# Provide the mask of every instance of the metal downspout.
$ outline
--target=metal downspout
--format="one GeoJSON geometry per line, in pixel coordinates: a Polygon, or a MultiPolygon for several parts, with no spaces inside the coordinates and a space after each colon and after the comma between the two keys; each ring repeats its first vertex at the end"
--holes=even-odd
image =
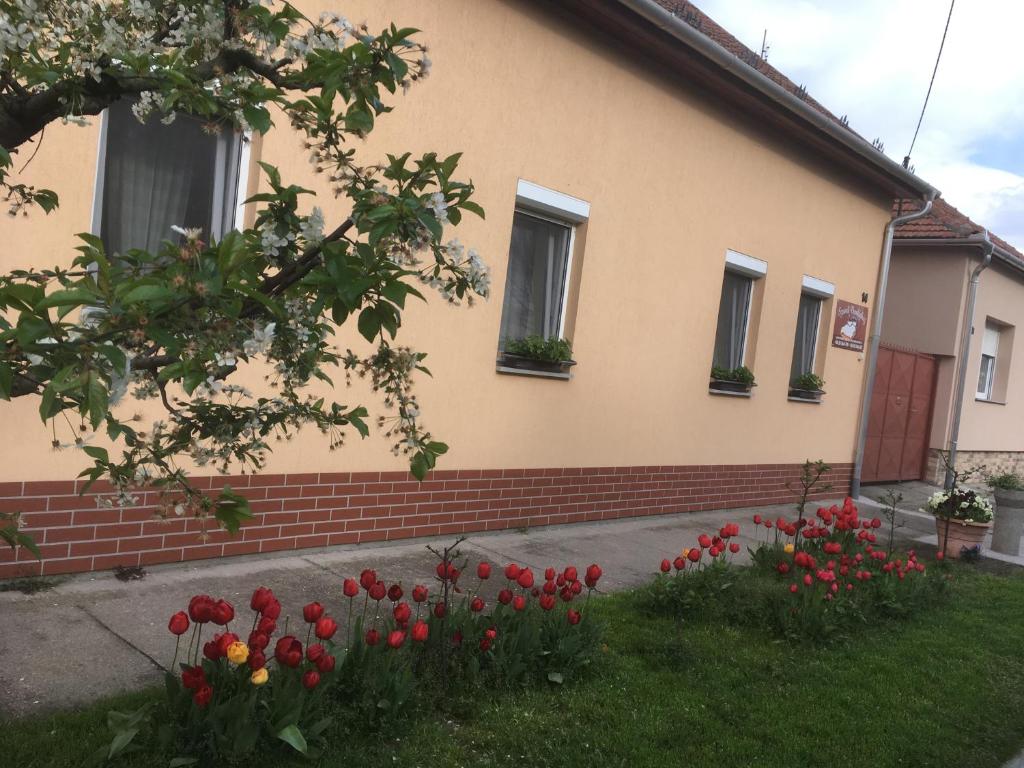
{"type": "Polygon", "coordinates": [[[972,336],[977,292],[981,274],[991,263],[994,248],[986,228],[981,239],[973,242],[980,242],[983,253],[982,261],[973,270],[969,284],[967,301],[961,335],[961,341],[958,364],[958,373],[953,403],[954,407],[953,418],[948,448],[948,455],[944,486],[946,490],[951,489],[954,481],[954,472],[956,465],[959,432],[962,412],[968,361],[972,336]]]}
{"type": "Polygon", "coordinates": [[[922,209],[894,218],[887,223],[885,231],[872,327],[868,348],[868,362],[858,430],[853,472],[851,483],[851,495],[855,500],[860,494],[862,470],[872,395],[872,390],[875,377],[891,258],[891,254],[895,228],[905,223],[921,218],[929,213],[936,195],[930,195],[922,209]]]}

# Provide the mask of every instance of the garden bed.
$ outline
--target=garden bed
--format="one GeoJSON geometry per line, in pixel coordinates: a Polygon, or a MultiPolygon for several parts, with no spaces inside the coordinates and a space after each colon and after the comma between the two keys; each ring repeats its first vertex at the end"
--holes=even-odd
{"type": "MultiPolygon", "coordinates": [[[[607,622],[607,646],[598,669],[578,683],[522,691],[460,690],[438,708],[431,701],[416,701],[405,719],[380,731],[329,731],[322,766],[462,765],[467,766],[600,766],[604,765],[829,766],[999,766],[1024,743],[1024,722],[1017,716],[1024,704],[1024,661],[1019,654],[1019,639],[1024,633],[1024,577],[981,575],[968,566],[957,566],[948,600],[905,621],[885,621],[829,646],[808,647],[773,641],[763,630],[653,616],[643,611],[634,592],[590,601],[595,617],[607,622]]],[[[15,721],[0,728],[0,754],[19,768],[80,766],[83,755],[109,741],[105,715],[111,707],[128,709],[158,692],[98,703],[83,710],[15,721]]],[[[119,766],[167,765],[167,756],[143,753],[124,757],[119,766]]],[[[275,765],[311,765],[300,757],[290,762],[275,752],[275,765]]]]}

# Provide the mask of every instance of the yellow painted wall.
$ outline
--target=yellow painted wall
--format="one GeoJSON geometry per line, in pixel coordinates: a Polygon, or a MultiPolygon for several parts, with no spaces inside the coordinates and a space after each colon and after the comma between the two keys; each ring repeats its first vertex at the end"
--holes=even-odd
{"type": "MultiPolygon", "coordinates": [[[[497,0],[433,0],[418,3],[353,1],[343,11],[378,28],[387,20],[420,28],[431,47],[433,75],[393,101],[396,108],[357,151],[366,163],[397,151],[465,152],[460,173],[476,183],[487,221],[470,218],[452,233],[481,252],[494,269],[493,298],[472,309],[412,305],[398,341],[426,351],[434,377],[418,385],[427,427],[453,447],[443,468],[706,464],[851,460],[863,377],[863,355],[823,346],[826,398],[821,406],[787,402],[787,389],[802,274],[836,283],[838,298],[859,302],[862,291],[874,296],[883,225],[889,217],[889,202],[780,142],[626,53],[618,54],[535,5],[497,0]],[[578,365],[570,382],[500,375],[494,368],[516,184],[521,177],[591,203],[573,344],[578,365]],[[769,262],[755,353],[758,386],[750,400],[710,396],[707,387],[725,253],[730,248],[769,262]]],[[[62,213],[0,223],[2,268],[67,260],[75,231],[88,227],[98,131],[54,126],[25,177],[32,183],[59,188],[62,213]]],[[[69,477],[84,464],[74,452],[53,453],[32,402],[0,405],[6,440],[0,447],[0,479],[69,477]]],[[[325,437],[310,433],[279,447],[267,471],[402,469],[382,440],[353,441],[341,452],[327,453],[325,437]]],[[[264,137],[262,158],[280,167],[286,179],[324,192],[322,179],[312,176],[296,135],[285,127],[264,137]]],[[[345,212],[328,194],[316,201],[334,221],[345,212]]],[[[336,395],[341,402],[374,401],[356,389],[336,395]]],[[[358,343],[353,329],[338,334],[340,348],[358,343]]],[[[302,2],[300,8],[313,15],[327,4],[302,2]]]]}

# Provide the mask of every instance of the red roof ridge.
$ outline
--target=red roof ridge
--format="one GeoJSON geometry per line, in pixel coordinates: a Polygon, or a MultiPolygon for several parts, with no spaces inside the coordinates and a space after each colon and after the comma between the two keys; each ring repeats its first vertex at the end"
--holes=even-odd
{"type": "MultiPolygon", "coordinates": [[[[974,221],[943,199],[935,200],[931,211],[925,216],[897,227],[894,233],[895,239],[936,239],[961,240],[982,233],[986,228],[974,221]]],[[[1024,264],[1024,255],[1010,244],[990,231],[990,239],[1001,250],[1018,261],[1024,264]]],[[[894,201],[893,214],[899,215],[922,209],[923,204],[920,200],[904,199],[894,201]]]]}

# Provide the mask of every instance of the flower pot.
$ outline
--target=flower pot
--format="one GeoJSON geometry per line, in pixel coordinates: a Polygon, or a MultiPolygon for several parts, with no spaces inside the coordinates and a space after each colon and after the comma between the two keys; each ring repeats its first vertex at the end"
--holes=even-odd
{"type": "Polygon", "coordinates": [[[504,366],[512,368],[553,373],[562,373],[572,366],[576,365],[576,361],[571,360],[561,361],[545,361],[519,355],[504,353],[499,357],[499,363],[504,366]]]}
{"type": "Polygon", "coordinates": [[[742,382],[717,379],[710,379],[709,389],[722,392],[747,393],[751,391],[751,385],[742,382]]]}
{"type": "Polygon", "coordinates": [[[956,559],[960,557],[962,548],[972,549],[976,547],[980,548],[992,524],[952,519],[948,519],[948,539],[947,535],[947,518],[936,516],[935,521],[939,548],[942,549],[944,539],[946,539],[945,556],[956,559]]]}
{"type": "Polygon", "coordinates": [[[789,391],[789,397],[799,398],[805,400],[820,401],[822,396],[825,392],[822,390],[810,390],[795,388],[791,388],[789,391]]]}
{"type": "Polygon", "coordinates": [[[1024,532],[1024,490],[1016,490],[993,489],[995,501],[995,507],[991,548],[997,552],[1019,557],[1021,537],[1024,532]]]}

